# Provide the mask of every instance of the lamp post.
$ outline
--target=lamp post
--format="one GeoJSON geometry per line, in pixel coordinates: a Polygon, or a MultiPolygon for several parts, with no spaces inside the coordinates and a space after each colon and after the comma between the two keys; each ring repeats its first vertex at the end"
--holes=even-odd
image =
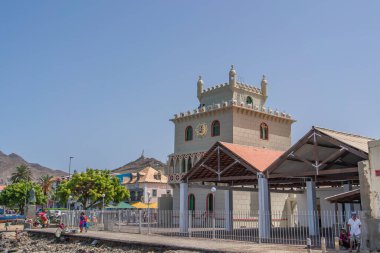
{"type": "Polygon", "coordinates": [[[70,207],[71,203],[73,197],[70,195],[68,199],[68,213],[70,218],[69,221],[69,226],[72,227],[72,221],[71,206],[70,207]]]}
{"type": "Polygon", "coordinates": [[[102,196],[102,223],[104,227],[104,199],[106,195],[104,193],[100,196],[102,196]]]}
{"type": "Polygon", "coordinates": [[[75,157],[70,156],[69,159],[69,179],[70,181],[71,171],[71,160],[75,157]]]}
{"type": "Polygon", "coordinates": [[[211,189],[213,201],[212,205],[213,209],[213,213],[215,209],[215,197],[216,187],[212,187],[211,189]]]}
{"type": "Polygon", "coordinates": [[[152,233],[151,232],[150,224],[151,220],[150,204],[151,197],[150,196],[150,192],[147,192],[148,200],[148,234],[152,233]]]}
{"type": "Polygon", "coordinates": [[[213,207],[212,212],[212,227],[213,229],[212,234],[212,238],[214,239],[216,238],[215,227],[215,217],[216,219],[215,214],[215,197],[216,187],[212,187],[211,189],[212,195],[212,199],[213,197],[212,202],[213,200],[212,207],[213,207]]]}

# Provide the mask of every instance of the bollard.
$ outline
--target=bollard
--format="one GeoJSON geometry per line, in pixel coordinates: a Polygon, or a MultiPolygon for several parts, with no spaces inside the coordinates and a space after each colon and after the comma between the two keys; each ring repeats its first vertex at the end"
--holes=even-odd
{"type": "Polygon", "coordinates": [[[339,237],[335,237],[334,240],[335,250],[336,252],[340,252],[339,237]]]}
{"type": "Polygon", "coordinates": [[[139,232],[141,235],[142,231],[142,210],[139,210],[139,232]]]}
{"type": "Polygon", "coordinates": [[[307,238],[307,252],[310,253],[312,252],[311,245],[311,239],[309,238],[307,238]]]}
{"type": "Polygon", "coordinates": [[[321,247],[322,253],[326,253],[326,238],[325,237],[321,237],[321,247]]]}

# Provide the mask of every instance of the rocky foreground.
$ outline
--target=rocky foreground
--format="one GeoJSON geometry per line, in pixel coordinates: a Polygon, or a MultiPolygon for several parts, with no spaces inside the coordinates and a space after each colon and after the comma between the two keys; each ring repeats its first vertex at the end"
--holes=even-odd
{"type": "Polygon", "coordinates": [[[9,253],[13,252],[18,253],[27,253],[31,252],[38,253],[66,252],[75,253],[89,253],[118,252],[128,252],[132,253],[149,252],[156,252],[175,253],[180,252],[184,253],[197,251],[190,251],[172,250],[164,248],[154,248],[149,246],[120,244],[107,242],[89,240],[77,239],[66,237],[56,238],[51,236],[28,234],[25,231],[17,234],[14,232],[4,232],[0,234],[0,252],[9,253]]]}

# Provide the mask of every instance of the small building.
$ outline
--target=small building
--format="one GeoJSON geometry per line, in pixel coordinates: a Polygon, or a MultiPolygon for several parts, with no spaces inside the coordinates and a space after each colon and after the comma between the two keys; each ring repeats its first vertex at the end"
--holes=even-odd
{"type": "Polygon", "coordinates": [[[164,194],[171,194],[171,187],[167,184],[168,180],[166,176],[159,171],[151,167],[147,167],[135,172],[131,172],[117,175],[121,180],[121,185],[125,186],[129,190],[130,194],[130,202],[157,203],[159,198],[164,194]]]}

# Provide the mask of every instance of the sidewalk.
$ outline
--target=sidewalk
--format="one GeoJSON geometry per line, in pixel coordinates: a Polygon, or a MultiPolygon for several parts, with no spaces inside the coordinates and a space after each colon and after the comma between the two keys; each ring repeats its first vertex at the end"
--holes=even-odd
{"type": "MultiPolygon", "coordinates": [[[[258,253],[269,252],[267,253],[276,252],[308,252],[303,246],[282,245],[276,244],[261,244],[236,241],[220,240],[216,240],[193,238],[169,237],[165,236],[125,233],[98,231],[90,231],[87,233],[82,234],[78,233],[74,234],[69,234],[69,236],[95,239],[99,240],[124,243],[157,247],[166,247],[174,249],[208,252],[251,252],[258,253]]],[[[45,233],[54,234],[57,228],[49,228],[47,229],[27,229],[26,231],[34,233],[45,233]]],[[[313,252],[322,252],[318,250],[313,250],[313,252]]]]}

